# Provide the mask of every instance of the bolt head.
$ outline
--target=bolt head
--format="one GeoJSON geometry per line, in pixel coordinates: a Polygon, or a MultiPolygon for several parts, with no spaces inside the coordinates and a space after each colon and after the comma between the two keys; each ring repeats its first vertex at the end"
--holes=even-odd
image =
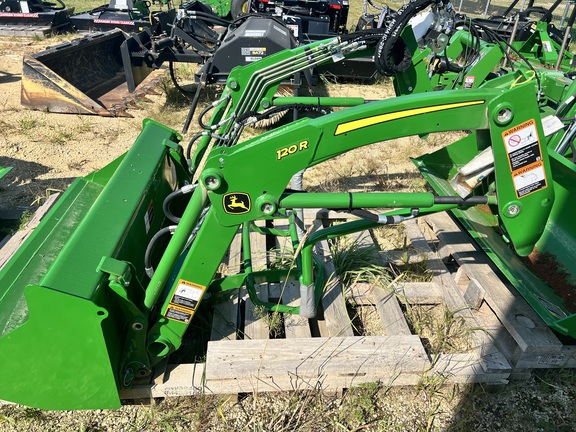
{"type": "Polygon", "coordinates": [[[216,189],[220,186],[220,182],[218,178],[214,176],[207,176],[205,179],[205,184],[206,188],[211,190],[216,189]]]}
{"type": "Polygon", "coordinates": [[[506,210],[509,216],[515,216],[519,214],[520,212],[521,211],[519,206],[514,204],[508,207],[507,210],[506,210]]]}
{"type": "Polygon", "coordinates": [[[271,203],[264,203],[263,205],[262,203],[261,209],[262,213],[266,214],[267,215],[273,214],[275,210],[275,206],[271,203]]]}
{"type": "Polygon", "coordinates": [[[502,123],[506,123],[511,120],[512,116],[512,111],[508,108],[504,108],[498,112],[497,118],[498,122],[502,123]]]}

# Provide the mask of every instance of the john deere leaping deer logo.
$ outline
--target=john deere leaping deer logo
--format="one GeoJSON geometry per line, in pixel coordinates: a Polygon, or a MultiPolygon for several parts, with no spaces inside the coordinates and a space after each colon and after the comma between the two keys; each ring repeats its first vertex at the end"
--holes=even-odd
{"type": "Polygon", "coordinates": [[[249,212],[251,208],[251,203],[249,195],[244,193],[230,193],[223,196],[223,204],[225,212],[229,214],[243,214],[249,212]]]}

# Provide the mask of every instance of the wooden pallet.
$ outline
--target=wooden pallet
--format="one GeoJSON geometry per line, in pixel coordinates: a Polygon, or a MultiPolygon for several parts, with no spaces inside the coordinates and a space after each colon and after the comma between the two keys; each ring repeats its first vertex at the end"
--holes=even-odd
{"type": "MultiPolygon", "coordinates": [[[[403,261],[424,259],[432,278],[427,282],[398,281],[392,285],[356,284],[344,293],[335,272],[327,242],[317,244],[316,253],[321,256],[329,279],[317,319],[308,319],[288,314],[283,315],[281,336],[273,336],[267,315],[252,304],[244,287],[230,291],[227,299],[213,309],[206,359],[203,363],[171,364],[167,361],[159,367],[153,383],[122,391],[121,398],[135,399],[203,394],[232,394],[252,392],[312,389],[336,391],[366,382],[380,381],[385,385],[417,385],[424,380],[438,378],[447,383],[481,382],[503,384],[511,378],[526,378],[533,369],[576,367],[575,346],[563,344],[514,289],[500,279],[486,256],[476,248],[447,214],[438,214],[403,224],[410,247],[400,251],[384,251],[382,266],[404,254],[403,261]],[[466,351],[430,354],[422,338],[411,330],[406,311],[416,305],[438,305],[450,311],[469,328],[466,351]],[[371,307],[377,312],[382,330],[380,335],[360,336],[355,333],[347,308],[347,302],[359,307],[371,307]]],[[[261,284],[256,287],[259,299],[299,305],[299,286],[294,282],[285,284],[261,284]]],[[[241,241],[238,235],[227,253],[223,267],[229,275],[241,270],[241,241]]],[[[51,199],[24,233],[17,235],[0,250],[0,257],[12,254],[51,204],[51,199]]],[[[330,212],[309,212],[305,215],[316,229],[343,215],[330,212]]],[[[263,268],[273,258],[269,252],[253,254],[253,269],[263,268]]],[[[255,234],[250,238],[253,251],[266,251],[265,236],[255,234]]],[[[367,247],[373,246],[371,232],[352,235],[353,240],[367,247]]]]}
{"type": "MultiPolygon", "coordinates": [[[[410,244],[410,259],[425,259],[432,278],[430,282],[398,282],[391,288],[357,283],[345,294],[336,277],[332,279],[322,299],[322,313],[319,318],[310,320],[290,315],[284,316],[284,337],[271,339],[267,319],[252,313],[253,307],[243,288],[231,294],[229,300],[215,308],[211,336],[205,362],[200,364],[167,366],[166,373],[157,377],[155,384],[123,392],[124,397],[161,397],[202,393],[229,394],[252,392],[315,389],[336,391],[366,382],[380,381],[385,385],[417,385],[425,380],[438,378],[447,383],[467,383],[478,382],[504,384],[511,378],[525,378],[535,368],[574,367],[574,347],[563,345],[513,288],[502,282],[484,255],[445,213],[406,223],[404,227],[410,244]],[[431,355],[420,336],[413,334],[406,318],[406,305],[442,305],[470,328],[468,335],[468,349],[462,352],[448,352],[431,355]],[[376,308],[383,328],[382,335],[356,336],[346,308],[346,301],[376,308]],[[243,332],[239,332],[239,319],[244,316],[243,332]]],[[[298,303],[298,288],[294,283],[282,287],[273,284],[258,287],[259,298],[276,299],[280,288],[284,303],[298,303]]],[[[240,268],[240,243],[237,239],[229,251],[227,264],[232,273],[240,268]]],[[[334,272],[327,243],[321,243],[322,254],[328,275],[334,272]]],[[[367,246],[373,241],[369,232],[355,235],[355,240],[367,246]]],[[[326,220],[334,216],[327,212],[320,215],[326,220]]],[[[256,236],[253,242],[262,241],[263,236],[256,236]]],[[[392,259],[399,254],[387,253],[392,259]]]]}
{"type": "Polygon", "coordinates": [[[517,291],[508,283],[498,276],[498,272],[488,258],[470,241],[470,237],[459,229],[455,222],[446,214],[437,214],[424,219],[421,225],[428,235],[437,239],[438,255],[446,259],[454,259],[459,266],[454,277],[462,292],[469,297],[469,303],[473,305],[478,315],[483,317],[485,327],[513,367],[513,372],[518,375],[536,368],[569,368],[576,367],[576,346],[563,344],[517,291]]]}

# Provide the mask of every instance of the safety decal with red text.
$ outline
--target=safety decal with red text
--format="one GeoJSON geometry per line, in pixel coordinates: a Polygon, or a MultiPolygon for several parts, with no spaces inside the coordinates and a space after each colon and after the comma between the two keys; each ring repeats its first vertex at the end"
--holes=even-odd
{"type": "Polygon", "coordinates": [[[531,119],[521,124],[502,132],[502,136],[505,144],[513,179],[517,197],[520,198],[547,187],[547,182],[539,139],[535,120],[531,119]]]}

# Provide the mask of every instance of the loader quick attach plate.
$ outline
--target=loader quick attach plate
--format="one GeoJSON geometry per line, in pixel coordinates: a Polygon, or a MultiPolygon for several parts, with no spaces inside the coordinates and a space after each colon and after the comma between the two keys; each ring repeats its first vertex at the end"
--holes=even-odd
{"type": "Polygon", "coordinates": [[[154,92],[154,88],[165,70],[158,70],[149,74],[147,78],[141,82],[135,92],[130,93],[126,81],[126,75],[120,48],[128,36],[119,29],[104,33],[94,34],[49,48],[39,53],[24,57],[23,64],[21,100],[22,105],[51,112],[82,114],[94,114],[104,116],[130,116],[126,109],[135,105],[138,98],[154,92]]]}

